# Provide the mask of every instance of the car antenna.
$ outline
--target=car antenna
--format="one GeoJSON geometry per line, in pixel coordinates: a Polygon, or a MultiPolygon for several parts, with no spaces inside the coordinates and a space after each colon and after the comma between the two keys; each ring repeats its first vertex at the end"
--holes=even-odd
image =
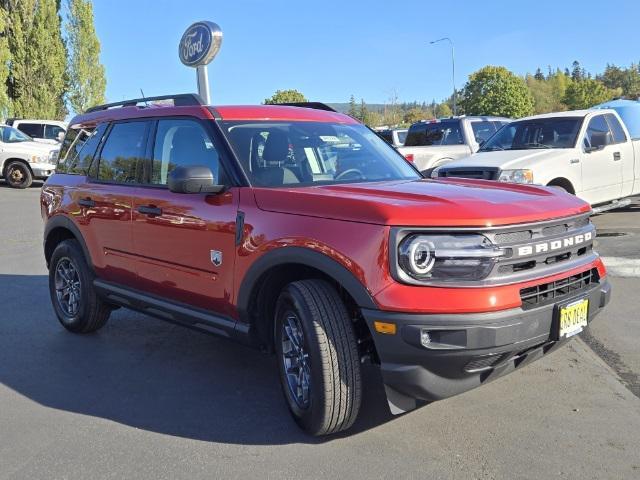
{"type": "Polygon", "coordinates": [[[145,107],[148,107],[149,105],[147,101],[146,100],[146,98],[142,89],[141,87],[140,90],[142,96],[142,100],[144,100],[145,102],[145,107]]]}

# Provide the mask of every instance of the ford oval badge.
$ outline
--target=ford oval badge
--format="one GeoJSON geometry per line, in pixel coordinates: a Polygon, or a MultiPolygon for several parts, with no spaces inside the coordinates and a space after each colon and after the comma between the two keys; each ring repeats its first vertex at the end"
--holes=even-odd
{"type": "Polygon", "coordinates": [[[179,56],[182,63],[187,66],[196,67],[210,63],[217,54],[220,48],[222,40],[222,32],[219,26],[215,23],[208,21],[201,21],[193,24],[187,28],[180,41],[179,46],[179,56]]]}

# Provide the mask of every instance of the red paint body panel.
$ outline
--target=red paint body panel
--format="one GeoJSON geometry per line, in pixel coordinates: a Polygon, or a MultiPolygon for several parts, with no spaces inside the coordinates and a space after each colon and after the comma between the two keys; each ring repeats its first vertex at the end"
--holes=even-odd
{"type": "Polygon", "coordinates": [[[561,197],[551,189],[546,187],[515,185],[484,181],[450,181],[420,180],[367,183],[299,188],[255,189],[256,201],[261,210],[336,219],[346,221],[401,226],[417,226],[480,227],[504,225],[541,221],[589,212],[589,206],[575,197],[566,195],[561,197]]]}
{"type": "Polygon", "coordinates": [[[213,108],[220,114],[223,120],[269,120],[298,121],[327,122],[347,124],[356,124],[360,122],[347,115],[335,112],[302,108],[290,106],[266,105],[262,105],[254,106],[217,106],[213,108]]]}

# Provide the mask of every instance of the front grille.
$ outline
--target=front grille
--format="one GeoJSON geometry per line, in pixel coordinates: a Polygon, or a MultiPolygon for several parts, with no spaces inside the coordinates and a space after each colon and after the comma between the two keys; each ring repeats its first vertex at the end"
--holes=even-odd
{"type": "Polygon", "coordinates": [[[556,302],[556,301],[589,289],[589,287],[599,282],[599,276],[596,268],[574,275],[551,282],[538,285],[520,290],[520,294],[523,310],[526,310],[556,302]]]}
{"type": "Polygon", "coordinates": [[[484,169],[456,168],[441,170],[439,174],[440,177],[461,178],[481,179],[488,180],[496,180],[498,172],[497,169],[494,170],[484,169]]]}

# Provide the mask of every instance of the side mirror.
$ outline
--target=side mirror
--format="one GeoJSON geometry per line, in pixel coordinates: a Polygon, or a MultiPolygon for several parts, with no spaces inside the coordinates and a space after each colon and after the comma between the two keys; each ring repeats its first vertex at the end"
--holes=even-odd
{"type": "Polygon", "coordinates": [[[194,165],[192,166],[180,166],[171,171],[168,177],[168,186],[170,191],[176,193],[190,194],[199,193],[207,193],[214,194],[222,192],[225,188],[225,185],[216,185],[213,173],[209,167],[194,165]]]}
{"type": "Polygon", "coordinates": [[[58,133],[56,138],[59,143],[62,143],[64,139],[65,135],[65,132],[62,131],[58,133]]]}
{"type": "Polygon", "coordinates": [[[602,150],[609,144],[608,139],[609,141],[609,132],[593,132],[591,135],[590,146],[585,148],[585,152],[589,153],[602,150]]]}

